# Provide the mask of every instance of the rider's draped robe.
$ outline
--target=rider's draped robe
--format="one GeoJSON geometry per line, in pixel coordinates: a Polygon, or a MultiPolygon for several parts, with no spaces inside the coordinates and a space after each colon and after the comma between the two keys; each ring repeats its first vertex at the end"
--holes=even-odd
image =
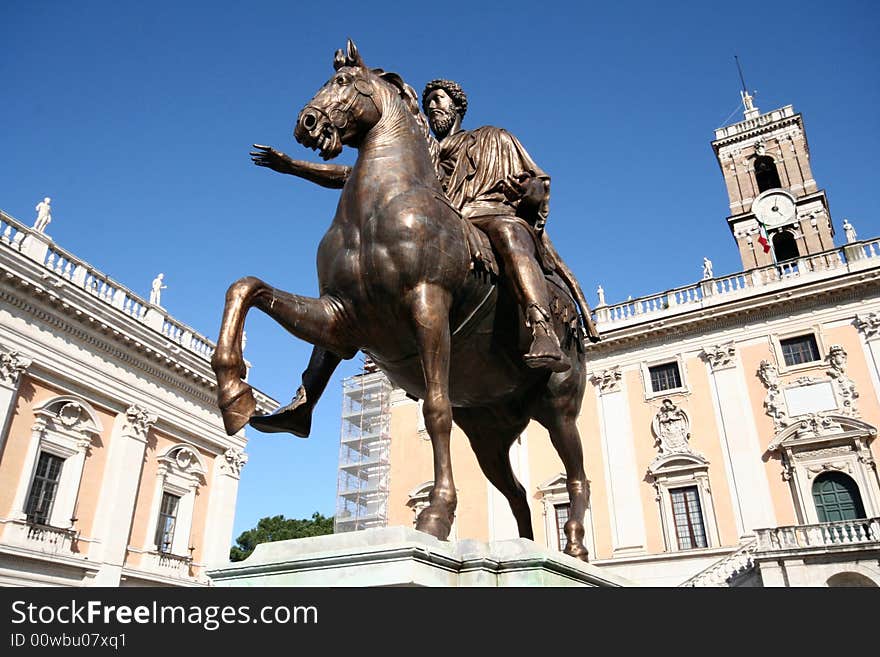
{"type": "MultiPolygon", "coordinates": [[[[469,131],[462,130],[447,136],[439,145],[439,160],[436,167],[444,190],[452,205],[459,210],[466,219],[479,226],[482,222],[507,221],[521,221],[517,216],[518,203],[507,198],[501,185],[508,177],[526,173],[548,183],[550,178],[533,160],[515,136],[503,129],[492,126],[485,126],[469,131]]],[[[543,267],[548,270],[556,268],[558,256],[552,246],[548,249],[544,239],[535,233],[542,233],[549,211],[547,195],[535,216],[525,218],[535,239],[536,254],[543,267]]],[[[583,319],[586,331],[591,336],[598,337],[598,332],[590,317],[588,308],[584,307],[585,315],[583,319]]],[[[432,148],[432,155],[438,151],[432,148]]]]}
{"type": "MultiPolygon", "coordinates": [[[[532,159],[517,139],[507,131],[493,126],[486,126],[470,131],[460,131],[446,137],[440,144],[440,161],[441,181],[449,199],[466,217],[515,215],[517,208],[505,195],[500,185],[505,179],[525,172],[536,178],[549,181],[549,177],[532,159]]],[[[540,230],[547,215],[547,204],[543,203],[537,223],[540,230]]]]}

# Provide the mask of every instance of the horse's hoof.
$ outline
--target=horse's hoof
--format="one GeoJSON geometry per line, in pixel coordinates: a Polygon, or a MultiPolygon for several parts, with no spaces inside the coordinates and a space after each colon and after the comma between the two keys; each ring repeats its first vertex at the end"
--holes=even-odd
{"type": "Polygon", "coordinates": [[[307,403],[307,397],[305,389],[301,386],[297,392],[297,396],[287,405],[278,409],[273,414],[252,417],[249,422],[250,426],[262,432],[269,433],[288,432],[300,437],[305,438],[309,436],[312,418],[313,406],[307,403]]]}
{"type": "Polygon", "coordinates": [[[451,529],[451,521],[442,514],[427,507],[419,515],[416,525],[416,530],[429,534],[443,541],[447,540],[451,529]]]}
{"type": "Polygon", "coordinates": [[[219,405],[225,429],[228,435],[234,435],[240,431],[248,422],[253,415],[256,409],[256,402],[251,387],[247,384],[240,382],[243,387],[227,401],[221,402],[219,405]]]}
{"type": "Polygon", "coordinates": [[[588,562],[588,550],[582,545],[574,545],[571,543],[567,543],[564,553],[569,555],[584,562],[588,562]]]}

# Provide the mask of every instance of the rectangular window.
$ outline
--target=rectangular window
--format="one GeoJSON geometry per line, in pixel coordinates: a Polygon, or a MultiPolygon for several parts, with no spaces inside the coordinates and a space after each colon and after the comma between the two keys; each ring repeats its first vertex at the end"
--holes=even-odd
{"type": "Polygon", "coordinates": [[[707,542],[697,486],[688,487],[670,490],[678,547],[681,550],[707,547],[707,542]]]}
{"type": "Polygon", "coordinates": [[[682,388],[682,384],[677,361],[665,364],[649,367],[652,392],[660,392],[666,390],[682,388]]]}
{"type": "Polygon", "coordinates": [[[821,360],[816,339],[813,334],[804,335],[781,340],[780,343],[784,359],[786,366],[792,366],[821,360]]]}
{"type": "Polygon", "coordinates": [[[64,459],[46,452],[41,452],[38,461],[27,502],[25,511],[28,522],[43,525],[49,524],[64,459]]]}
{"type": "Polygon", "coordinates": [[[176,521],[176,516],[178,509],[180,498],[164,491],[163,494],[155,537],[155,541],[159,552],[171,553],[171,551],[176,521]]]}
{"type": "Polygon", "coordinates": [[[565,548],[567,540],[564,530],[564,524],[568,521],[570,505],[568,504],[559,504],[554,506],[555,510],[557,533],[557,540],[558,548],[561,552],[565,548]]]}

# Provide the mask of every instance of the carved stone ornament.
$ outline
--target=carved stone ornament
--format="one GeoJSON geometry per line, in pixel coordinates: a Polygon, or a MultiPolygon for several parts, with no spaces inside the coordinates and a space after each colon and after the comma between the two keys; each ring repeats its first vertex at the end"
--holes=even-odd
{"type": "Polygon", "coordinates": [[[68,429],[75,429],[83,420],[83,409],[77,404],[73,402],[70,402],[63,405],[58,412],[57,417],[61,424],[68,429]]]}
{"type": "Polygon", "coordinates": [[[248,455],[244,453],[241,449],[235,448],[228,448],[224,454],[224,461],[221,467],[222,471],[232,474],[236,476],[240,476],[241,471],[248,460],[248,455]]]}
{"type": "Polygon", "coordinates": [[[150,428],[158,419],[156,415],[149,412],[144,408],[138,405],[132,405],[126,411],[126,417],[124,433],[145,440],[148,432],[150,428]]]}
{"type": "Polygon", "coordinates": [[[622,373],[617,365],[616,366],[594,374],[591,379],[594,385],[598,386],[602,394],[620,391],[620,382],[622,378],[622,373]]]}
{"type": "Polygon", "coordinates": [[[797,428],[794,433],[798,439],[809,437],[815,437],[842,432],[841,426],[831,417],[820,414],[813,414],[799,418],[797,422],[797,428]]]}
{"type": "Polygon", "coordinates": [[[693,453],[688,442],[690,436],[690,424],[689,419],[685,412],[677,406],[669,399],[664,399],[660,409],[652,421],[652,428],[657,441],[660,456],[676,453],[693,453]]]}
{"type": "Polygon", "coordinates": [[[787,408],[779,386],[780,383],[777,368],[770,361],[764,360],[760,364],[757,374],[768,391],[767,397],[765,398],[764,407],[767,414],[773,419],[775,428],[778,431],[788,426],[789,422],[787,408]]]}
{"type": "Polygon", "coordinates": [[[8,352],[4,351],[0,351],[0,382],[4,383],[10,386],[15,386],[18,382],[22,373],[31,365],[32,361],[24,357],[17,351],[13,350],[8,352]]]}
{"type": "Polygon", "coordinates": [[[827,359],[831,367],[827,373],[834,383],[844,414],[858,417],[859,413],[856,404],[859,394],[854,383],[846,374],[847,352],[839,345],[831,345],[827,359]]]}
{"type": "Polygon", "coordinates": [[[857,328],[863,332],[866,340],[872,340],[880,337],[880,312],[873,312],[863,315],[857,315],[855,321],[857,328]]]}
{"type": "Polygon", "coordinates": [[[733,342],[722,345],[713,345],[708,347],[704,347],[703,355],[709,363],[713,371],[734,367],[736,364],[735,358],[736,354],[736,348],[733,342]]]}

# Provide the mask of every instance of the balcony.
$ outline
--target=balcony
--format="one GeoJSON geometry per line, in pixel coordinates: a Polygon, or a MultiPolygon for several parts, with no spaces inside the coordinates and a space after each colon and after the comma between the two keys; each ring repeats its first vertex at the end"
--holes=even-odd
{"type": "Polygon", "coordinates": [[[869,547],[876,549],[880,548],[880,517],[862,519],[807,525],[788,526],[757,530],[757,553],[818,553],[845,550],[854,551],[869,547]]]}
{"type": "Polygon", "coordinates": [[[3,538],[4,543],[31,551],[47,555],[62,556],[76,556],[76,542],[77,534],[76,530],[32,523],[22,520],[15,520],[7,523],[3,538]]]}
{"type": "Polygon", "coordinates": [[[164,552],[153,551],[142,554],[141,565],[142,569],[152,573],[168,577],[187,579],[191,578],[190,567],[193,560],[190,556],[185,556],[164,552]]]}

